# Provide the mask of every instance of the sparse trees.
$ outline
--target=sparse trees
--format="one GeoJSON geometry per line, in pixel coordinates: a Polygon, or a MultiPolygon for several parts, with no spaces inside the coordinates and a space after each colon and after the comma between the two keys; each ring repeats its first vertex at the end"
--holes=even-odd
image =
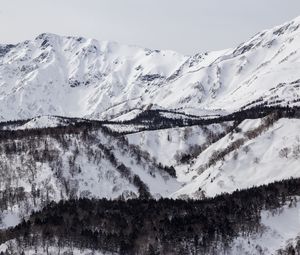
{"type": "Polygon", "coordinates": [[[288,158],[289,155],[291,151],[291,149],[287,147],[282,148],[279,152],[279,157],[282,158],[288,158]]]}
{"type": "Polygon", "coordinates": [[[294,145],[293,150],[293,156],[295,159],[299,159],[300,157],[300,145],[296,144],[298,145],[294,145]]]}

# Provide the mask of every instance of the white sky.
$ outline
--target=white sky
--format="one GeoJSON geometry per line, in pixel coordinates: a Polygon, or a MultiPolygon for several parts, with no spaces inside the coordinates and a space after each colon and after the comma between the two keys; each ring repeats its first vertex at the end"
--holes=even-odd
{"type": "Polygon", "coordinates": [[[39,33],[48,32],[64,35],[77,35],[94,38],[100,40],[113,40],[121,43],[138,45],[154,49],[170,49],[187,54],[206,51],[223,49],[235,46],[262,29],[269,28],[290,20],[300,15],[300,0],[174,0],[0,0],[0,43],[14,43],[36,37],[39,33]]]}

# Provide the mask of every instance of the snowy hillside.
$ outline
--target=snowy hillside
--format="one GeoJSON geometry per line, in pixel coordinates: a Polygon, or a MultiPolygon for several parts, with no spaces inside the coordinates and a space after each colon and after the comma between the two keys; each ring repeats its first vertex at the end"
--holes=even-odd
{"type": "Polygon", "coordinates": [[[300,237],[300,219],[299,214],[300,206],[298,201],[293,204],[287,204],[278,210],[277,211],[265,210],[261,212],[261,223],[264,229],[248,237],[239,236],[234,240],[230,253],[231,255],[250,254],[257,254],[271,255],[276,254],[280,255],[280,250],[284,250],[291,245],[295,245],[300,237]]]}
{"type": "Polygon", "coordinates": [[[151,131],[145,131],[132,134],[126,135],[129,143],[137,146],[146,151],[159,162],[163,163],[165,165],[173,165],[177,170],[177,176],[184,174],[179,171],[187,171],[189,166],[186,163],[183,157],[191,156],[195,153],[194,157],[198,156],[203,148],[210,145],[214,140],[226,134],[227,130],[233,123],[223,123],[221,124],[214,124],[207,126],[195,126],[151,131]]]}
{"type": "Polygon", "coordinates": [[[275,112],[263,118],[240,120],[240,124],[231,121],[223,122],[216,120],[216,124],[178,127],[154,130],[134,131],[139,125],[116,123],[108,125],[100,123],[96,126],[88,121],[45,116],[36,118],[15,124],[4,125],[0,134],[3,140],[1,143],[2,173],[5,178],[1,181],[3,190],[6,190],[7,176],[11,176],[9,183],[10,187],[24,187],[27,192],[31,191],[33,180],[27,177],[32,175],[35,185],[45,188],[45,180],[51,181],[51,189],[61,191],[53,193],[51,200],[60,199],[66,188],[63,183],[65,177],[76,182],[76,191],[74,195],[79,197],[83,194],[89,194],[93,197],[102,197],[115,198],[121,195],[124,191],[129,194],[132,190],[134,197],[139,195],[135,189],[131,189],[131,175],[128,171],[137,176],[145,183],[153,197],[194,198],[212,197],[223,192],[232,192],[238,189],[244,189],[294,177],[300,177],[299,167],[300,151],[300,139],[299,135],[300,123],[298,118],[280,118],[275,112]],[[55,175],[61,168],[68,172],[67,176],[55,175]],[[130,128],[133,133],[127,134],[122,134],[124,128],[130,128]],[[104,186],[99,175],[109,179],[104,186]],[[96,187],[97,183],[101,183],[101,187],[96,187]]]}
{"type": "MultiPolygon", "coordinates": [[[[100,129],[93,131],[85,131],[79,128],[66,130],[64,126],[48,129],[16,130],[18,138],[15,138],[14,131],[6,131],[6,139],[2,139],[0,145],[0,206],[1,210],[0,217],[0,229],[8,227],[17,223],[34,209],[40,209],[51,201],[57,201],[77,197],[92,198],[125,199],[149,196],[155,198],[166,197],[178,190],[181,186],[169,169],[151,159],[148,154],[128,144],[126,140],[115,137],[100,129]]],[[[33,120],[27,123],[34,123],[33,120]]]]}
{"type": "Polygon", "coordinates": [[[26,119],[42,115],[55,115],[69,117],[82,117],[100,119],[132,118],[135,113],[152,107],[156,108],[177,110],[196,115],[202,115],[231,112],[241,108],[265,103],[269,104],[294,105],[299,104],[299,74],[300,17],[283,25],[259,33],[248,41],[233,49],[190,56],[184,56],[171,51],[162,51],[145,49],[134,46],[127,46],[112,42],[104,42],[76,37],[65,37],[52,34],[42,34],[32,41],[27,41],[14,45],[0,45],[0,116],[2,120],[26,119]]]}
{"type": "Polygon", "coordinates": [[[211,196],[225,192],[232,192],[238,189],[244,189],[269,183],[276,181],[293,177],[300,177],[300,170],[299,166],[300,154],[300,136],[299,138],[300,123],[299,119],[280,119],[269,127],[262,128],[263,119],[245,120],[237,127],[241,130],[236,133],[230,133],[225,136],[202,152],[189,167],[189,173],[182,178],[192,181],[173,195],[177,197],[185,194],[196,198],[200,195],[211,196]],[[225,152],[223,157],[222,152],[225,152]]]}

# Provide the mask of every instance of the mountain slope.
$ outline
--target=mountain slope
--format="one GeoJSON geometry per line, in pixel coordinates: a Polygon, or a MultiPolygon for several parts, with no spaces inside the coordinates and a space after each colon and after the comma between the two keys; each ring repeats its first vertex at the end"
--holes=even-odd
{"type": "Polygon", "coordinates": [[[286,119],[284,118],[263,129],[263,124],[264,120],[244,120],[238,127],[239,132],[230,133],[225,136],[209,147],[199,155],[189,167],[189,173],[185,176],[185,180],[189,179],[191,182],[174,194],[174,198],[184,194],[195,198],[203,196],[212,196],[226,192],[230,193],[238,189],[243,189],[261,185],[284,179],[300,177],[299,165],[300,155],[300,140],[299,133],[300,123],[299,119],[286,119]]]}
{"type": "MultiPolygon", "coordinates": [[[[0,131],[1,140],[0,147],[0,228],[1,226],[1,218],[13,218],[15,222],[27,216],[30,212],[41,208],[50,202],[73,198],[106,198],[110,199],[149,198],[159,198],[168,196],[180,188],[180,184],[176,179],[172,169],[157,163],[150,159],[147,154],[128,144],[126,140],[116,137],[102,128],[88,128],[87,124],[79,123],[77,127],[72,125],[67,127],[63,126],[57,127],[38,129],[0,131]]],[[[3,229],[12,223],[2,225],[3,229]]]]}
{"type": "Polygon", "coordinates": [[[300,17],[283,25],[261,32],[236,48],[223,51],[186,56],[170,51],[155,51],[132,46],[126,46],[111,42],[99,42],[95,40],[73,37],[66,37],[50,34],[42,34],[32,41],[27,41],[14,45],[0,45],[0,116],[2,120],[23,119],[44,115],[56,115],[70,117],[82,117],[100,119],[128,118],[127,114],[135,114],[149,108],[169,109],[202,116],[208,114],[223,114],[259,104],[278,105],[298,105],[300,80],[299,65],[300,17]]]}

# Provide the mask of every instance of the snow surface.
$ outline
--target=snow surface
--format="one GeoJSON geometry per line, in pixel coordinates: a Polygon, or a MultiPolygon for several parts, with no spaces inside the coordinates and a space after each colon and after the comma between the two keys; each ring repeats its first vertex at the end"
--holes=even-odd
{"type": "Polygon", "coordinates": [[[21,249],[17,244],[15,240],[12,240],[0,245],[0,252],[4,252],[7,250],[11,251],[12,248],[14,252],[20,252],[17,254],[22,254],[20,253],[24,252],[23,254],[27,255],[46,254],[62,254],[83,255],[92,255],[90,254],[97,255],[118,255],[115,253],[110,253],[106,252],[104,253],[102,252],[89,249],[81,249],[73,247],[63,247],[59,248],[54,246],[49,246],[48,249],[39,246],[33,247],[26,247],[25,249],[21,249]]]}
{"type": "MultiPolygon", "coordinates": [[[[49,116],[39,116],[41,117],[34,118],[29,121],[23,125],[19,126],[20,127],[14,128],[17,130],[32,129],[47,128],[60,126],[65,124],[64,123],[60,118],[49,116]]],[[[67,124],[66,122],[65,126],[67,124]]]]}
{"type": "Polygon", "coordinates": [[[6,210],[2,212],[0,216],[1,220],[0,225],[0,229],[4,229],[6,228],[13,227],[19,224],[21,221],[20,217],[15,210],[6,210]]]}
{"type": "MultiPolygon", "coordinates": [[[[264,228],[258,233],[253,234],[248,237],[243,237],[241,236],[235,239],[230,252],[228,253],[231,255],[249,254],[254,255],[258,254],[271,255],[275,255],[278,250],[285,247],[295,239],[300,236],[300,204],[298,201],[294,206],[286,205],[278,210],[274,211],[263,210],[261,214],[261,223],[264,228]]],[[[299,202],[299,196],[298,199],[299,202]]]]}
{"type": "MultiPolygon", "coordinates": [[[[213,124],[205,127],[199,126],[195,126],[151,131],[145,131],[133,134],[126,135],[127,138],[130,144],[138,145],[142,150],[149,152],[151,156],[155,158],[157,161],[162,163],[163,165],[174,166],[177,171],[177,176],[180,177],[183,175],[180,171],[185,171],[188,166],[181,166],[181,164],[177,162],[176,155],[186,153],[188,154],[193,146],[200,146],[207,142],[209,134],[211,133],[215,135],[225,132],[226,127],[230,126],[230,123],[226,123],[222,124],[213,124]]],[[[180,179],[182,182],[185,179],[180,179]]]]}

